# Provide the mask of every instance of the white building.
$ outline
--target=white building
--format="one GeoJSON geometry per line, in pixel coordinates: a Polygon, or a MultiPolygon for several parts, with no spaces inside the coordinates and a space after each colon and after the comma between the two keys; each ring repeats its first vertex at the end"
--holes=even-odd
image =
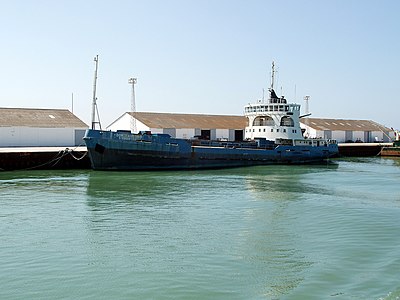
{"type": "Polygon", "coordinates": [[[335,119],[309,118],[303,118],[301,121],[301,126],[304,131],[304,136],[312,138],[336,139],[338,143],[351,142],[388,142],[394,139],[394,131],[391,129],[370,120],[357,120],[335,119]]]}
{"type": "Polygon", "coordinates": [[[139,112],[127,112],[107,127],[108,130],[116,131],[117,130],[131,130],[132,122],[134,118],[137,132],[142,131],[150,131],[153,133],[166,133],[171,135],[172,137],[189,139],[197,136],[204,139],[219,140],[243,140],[243,133],[247,123],[246,117],[242,116],[213,115],[191,114],[161,113],[139,112]]]}
{"type": "MultiPolygon", "coordinates": [[[[183,138],[191,138],[195,136],[199,136],[203,138],[215,139],[242,140],[244,136],[244,130],[248,125],[248,119],[244,116],[212,115],[190,114],[160,113],[139,112],[133,113],[127,112],[106,128],[109,130],[130,130],[133,118],[135,120],[137,131],[150,131],[154,133],[169,133],[172,137],[183,138]]],[[[394,139],[394,131],[373,121],[361,120],[328,119],[314,118],[300,118],[300,126],[304,132],[305,137],[315,138],[334,139],[341,143],[348,141],[355,141],[370,142],[381,141],[386,142],[394,139]]],[[[262,121],[255,118],[252,125],[257,125],[262,121]]],[[[283,119],[274,122],[279,125],[287,119],[283,119]]],[[[258,134],[259,129],[253,126],[258,134]]],[[[269,120],[262,120],[263,123],[269,120]]]]}
{"type": "Polygon", "coordinates": [[[74,146],[81,145],[84,134],[88,126],[82,121],[69,111],[64,109],[37,109],[15,108],[0,108],[0,147],[19,147],[42,146],[74,146]]]}

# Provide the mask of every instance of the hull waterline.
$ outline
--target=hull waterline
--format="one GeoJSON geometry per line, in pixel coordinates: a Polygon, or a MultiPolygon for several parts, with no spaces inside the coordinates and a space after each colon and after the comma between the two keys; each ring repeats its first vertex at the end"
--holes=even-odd
{"type": "Polygon", "coordinates": [[[241,167],[248,166],[278,164],[301,164],[321,162],[337,154],[337,145],[330,145],[314,147],[306,146],[297,146],[277,145],[259,148],[253,143],[230,143],[214,142],[212,146],[200,146],[189,140],[171,138],[167,135],[132,134],[128,133],[109,132],[96,130],[88,130],[84,138],[87,145],[92,168],[98,170],[161,170],[184,169],[207,169],[241,167]]]}

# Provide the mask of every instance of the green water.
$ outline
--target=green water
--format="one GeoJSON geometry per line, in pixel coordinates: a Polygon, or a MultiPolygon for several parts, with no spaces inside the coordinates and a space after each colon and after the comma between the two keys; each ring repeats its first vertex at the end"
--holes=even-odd
{"type": "Polygon", "coordinates": [[[400,299],[400,160],[379,158],[360,159],[341,159],[332,164],[317,166],[269,166],[209,171],[183,172],[98,172],[86,170],[56,171],[0,172],[0,299],[400,299]]]}

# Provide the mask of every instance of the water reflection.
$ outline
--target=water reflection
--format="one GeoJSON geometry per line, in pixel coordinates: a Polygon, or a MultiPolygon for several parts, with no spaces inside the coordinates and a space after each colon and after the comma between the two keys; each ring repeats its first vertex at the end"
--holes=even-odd
{"type": "Polygon", "coordinates": [[[400,166],[400,157],[381,157],[381,158],[385,163],[392,164],[396,166],[400,166]]]}
{"type": "Polygon", "coordinates": [[[146,172],[106,172],[96,171],[90,173],[88,187],[87,191],[88,195],[93,196],[93,200],[103,199],[112,200],[123,200],[130,201],[134,199],[146,198],[150,196],[161,196],[171,192],[174,188],[171,181],[172,175],[168,173],[146,172]]]}
{"type": "Polygon", "coordinates": [[[331,171],[335,171],[339,168],[337,163],[330,163],[325,165],[285,165],[279,166],[257,167],[254,168],[252,173],[245,177],[245,183],[246,187],[257,199],[266,200],[293,200],[298,199],[301,195],[313,193],[330,194],[330,190],[325,190],[317,185],[310,185],[304,182],[303,178],[309,174],[321,173],[322,174],[331,171]]]}
{"type": "Polygon", "coordinates": [[[329,190],[310,185],[303,179],[310,174],[331,172],[337,170],[338,164],[327,164],[329,165],[301,166],[275,166],[254,168],[252,173],[244,177],[244,183],[246,188],[256,200],[258,204],[248,208],[246,212],[246,217],[251,225],[252,230],[242,232],[243,240],[243,249],[244,259],[250,263],[259,274],[257,276],[265,280],[262,294],[269,298],[275,298],[289,293],[303,282],[306,272],[315,262],[302,251],[302,237],[300,229],[304,221],[298,208],[300,201],[312,193],[329,194],[329,190]]]}
{"type": "Polygon", "coordinates": [[[312,297],[323,299],[335,296],[359,299],[381,297],[391,291],[397,291],[398,275],[399,190],[400,170],[393,159],[365,158],[361,160],[341,159],[339,172],[337,165],[317,166],[271,166],[224,170],[191,172],[97,172],[85,170],[61,171],[0,172],[1,231],[4,242],[0,246],[1,258],[5,266],[2,289],[5,298],[27,298],[32,292],[43,288],[43,282],[50,282],[49,299],[70,293],[73,298],[93,297],[150,299],[169,294],[171,298],[281,299],[286,296],[304,299],[312,297]],[[79,287],[74,291],[70,291],[71,285],[79,287]],[[33,280],[26,282],[27,276],[33,280]]]}
{"type": "Polygon", "coordinates": [[[88,228],[92,233],[89,238],[92,245],[107,244],[115,238],[115,230],[128,248],[137,269],[156,269],[179,274],[183,270],[187,277],[193,276],[199,284],[212,285],[210,278],[218,278],[223,281],[234,281],[236,286],[241,289],[247,287],[255,297],[264,296],[268,298],[279,297],[288,293],[300,284],[304,279],[306,271],[315,263],[303,252],[301,236],[299,232],[303,220],[297,203],[313,189],[302,180],[307,174],[331,172],[337,170],[337,164],[320,166],[269,166],[207,171],[179,172],[91,172],[88,177],[87,194],[87,203],[91,213],[88,219],[88,228]],[[198,274],[210,273],[204,282],[199,281],[198,274]],[[215,269],[214,265],[222,265],[222,269],[215,269]],[[236,274],[233,280],[231,274],[236,274]]]}

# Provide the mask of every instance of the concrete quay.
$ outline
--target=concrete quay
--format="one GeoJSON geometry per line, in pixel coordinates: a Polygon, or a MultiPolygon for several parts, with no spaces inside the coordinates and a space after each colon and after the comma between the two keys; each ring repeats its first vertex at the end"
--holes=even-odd
{"type": "Polygon", "coordinates": [[[339,150],[339,156],[354,157],[376,156],[380,155],[382,148],[391,146],[394,143],[386,143],[381,142],[377,143],[340,143],[338,144],[339,150]]]}
{"type": "Polygon", "coordinates": [[[80,147],[73,146],[69,147],[18,147],[0,148],[0,171],[22,170],[49,169],[86,169],[90,168],[90,161],[88,156],[86,147],[80,147]]]}
{"type": "MultiPolygon", "coordinates": [[[[0,171],[24,170],[47,169],[90,169],[91,167],[89,158],[87,154],[87,148],[83,146],[78,147],[72,146],[70,147],[16,147],[0,148],[0,171]]],[[[389,147],[393,145],[392,143],[339,143],[339,156],[344,157],[355,157],[376,156],[380,155],[383,147],[389,147]]]]}

